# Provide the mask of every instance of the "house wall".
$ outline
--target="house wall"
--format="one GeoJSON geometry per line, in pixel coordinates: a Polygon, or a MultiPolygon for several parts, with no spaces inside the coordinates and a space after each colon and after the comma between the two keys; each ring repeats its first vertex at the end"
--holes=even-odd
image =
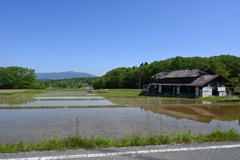
{"type": "Polygon", "coordinates": [[[145,96],[146,95],[152,95],[156,96],[160,95],[161,96],[167,96],[186,97],[193,97],[197,98],[202,97],[221,96],[226,96],[228,95],[226,90],[224,91],[217,91],[217,89],[216,87],[204,86],[206,87],[190,86],[175,86],[153,85],[151,86],[143,88],[145,96]]]}
{"type": "Polygon", "coordinates": [[[143,85],[143,89],[144,93],[148,93],[149,91],[149,86],[147,85],[143,85]]]}
{"type": "Polygon", "coordinates": [[[219,93],[219,97],[226,96],[227,96],[227,95],[226,91],[220,91],[219,93]]]}
{"type": "MultiPolygon", "coordinates": [[[[190,82],[196,79],[197,78],[176,78],[160,79],[156,82],[155,80],[155,83],[161,83],[157,85],[153,85],[149,86],[149,89],[148,94],[157,96],[158,95],[163,96],[167,96],[186,97],[194,97],[196,98],[201,97],[220,96],[226,96],[231,93],[230,92],[229,90],[227,93],[226,85],[227,87],[226,81],[225,79],[220,76],[207,83],[203,86],[185,86],[190,82]],[[179,84],[179,86],[176,85],[179,84]],[[174,83],[177,82],[179,83],[174,83]]],[[[143,91],[147,92],[147,88],[143,91]]]]}
{"type": "Polygon", "coordinates": [[[200,90],[201,94],[201,97],[208,97],[212,96],[213,90],[211,86],[210,85],[202,87],[201,92],[200,90]]]}
{"type": "MultiPolygon", "coordinates": [[[[199,88],[196,94],[196,91],[195,86],[173,86],[155,85],[151,85],[149,86],[149,90],[148,94],[151,95],[153,95],[158,96],[156,95],[165,96],[172,96],[189,97],[199,97],[199,88]]],[[[144,92],[148,90],[144,89],[144,92]]]]}
{"type": "Polygon", "coordinates": [[[190,83],[197,79],[196,77],[186,77],[184,78],[173,78],[159,79],[154,79],[154,82],[157,83],[190,83]]]}
{"type": "Polygon", "coordinates": [[[196,91],[195,90],[195,86],[180,86],[180,92],[179,96],[184,97],[195,97],[196,91]]]}
{"type": "Polygon", "coordinates": [[[202,96],[200,97],[211,97],[212,95],[212,91],[200,91],[202,92],[202,96]]]}

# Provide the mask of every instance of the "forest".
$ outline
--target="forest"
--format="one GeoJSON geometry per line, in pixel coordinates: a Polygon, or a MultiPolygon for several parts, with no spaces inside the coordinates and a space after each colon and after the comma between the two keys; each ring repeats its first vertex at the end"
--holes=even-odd
{"type": "Polygon", "coordinates": [[[231,84],[235,86],[239,85],[240,63],[240,57],[229,55],[219,55],[221,56],[203,57],[184,57],[178,56],[174,58],[170,58],[165,60],[155,61],[150,64],[146,62],[139,65],[141,66],[126,67],[122,67],[111,70],[101,77],[94,80],[92,85],[94,89],[105,88],[142,88],[142,85],[151,83],[153,80],[151,77],[156,74],[165,70],[173,70],[180,69],[193,68],[210,67],[217,74],[221,75],[230,80],[231,84]]]}

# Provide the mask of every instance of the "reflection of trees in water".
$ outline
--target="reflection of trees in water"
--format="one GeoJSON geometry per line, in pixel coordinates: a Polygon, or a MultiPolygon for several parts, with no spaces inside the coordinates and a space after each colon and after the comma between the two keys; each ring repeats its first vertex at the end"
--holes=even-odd
{"type": "Polygon", "coordinates": [[[149,110],[154,113],[162,114],[178,119],[187,119],[206,123],[210,123],[212,120],[231,121],[239,120],[240,122],[240,110],[239,106],[231,105],[233,106],[225,105],[218,106],[212,105],[214,106],[183,106],[155,107],[141,107],[141,109],[148,110],[149,110]]]}
{"type": "Polygon", "coordinates": [[[34,97],[20,96],[4,96],[0,97],[0,105],[16,105],[25,104],[30,102],[34,102],[35,101],[34,97]]]}

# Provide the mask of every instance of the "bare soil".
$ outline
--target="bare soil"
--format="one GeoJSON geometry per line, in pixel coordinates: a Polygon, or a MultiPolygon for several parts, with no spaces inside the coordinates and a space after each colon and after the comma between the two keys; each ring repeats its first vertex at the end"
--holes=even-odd
{"type": "Polygon", "coordinates": [[[26,90],[12,89],[0,89],[0,93],[8,93],[19,92],[26,91],[26,90]]]}

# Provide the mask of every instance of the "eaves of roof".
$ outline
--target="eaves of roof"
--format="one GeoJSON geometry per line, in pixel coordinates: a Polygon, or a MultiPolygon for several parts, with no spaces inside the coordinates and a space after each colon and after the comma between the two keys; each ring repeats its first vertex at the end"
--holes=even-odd
{"type": "Polygon", "coordinates": [[[218,75],[208,75],[208,76],[201,80],[197,80],[191,83],[152,83],[149,85],[157,85],[172,86],[202,86],[214,79],[220,76],[218,75]]]}

